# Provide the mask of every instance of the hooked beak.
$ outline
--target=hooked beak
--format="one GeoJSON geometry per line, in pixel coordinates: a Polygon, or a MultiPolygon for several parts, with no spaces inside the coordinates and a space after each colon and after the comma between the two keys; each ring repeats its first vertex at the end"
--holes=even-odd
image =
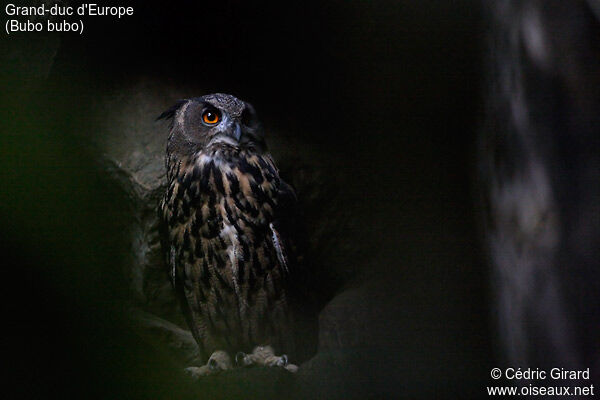
{"type": "Polygon", "coordinates": [[[229,125],[218,133],[214,138],[212,138],[208,145],[211,145],[217,143],[226,143],[232,146],[240,146],[240,140],[243,136],[243,132],[241,127],[239,123],[235,122],[229,125]]]}
{"type": "Polygon", "coordinates": [[[234,125],[234,129],[232,135],[235,139],[235,140],[239,142],[242,135],[242,130],[240,125],[236,122],[234,125]]]}

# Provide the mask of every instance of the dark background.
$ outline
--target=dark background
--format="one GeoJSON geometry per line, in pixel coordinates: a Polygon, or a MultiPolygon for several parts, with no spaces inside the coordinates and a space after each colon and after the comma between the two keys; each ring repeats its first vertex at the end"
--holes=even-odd
{"type": "MultiPolygon", "coordinates": [[[[21,34],[3,38],[8,59],[3,68],[2,188],[0,198],[4,276],[5,352],[10,354],[11,386],[24,398],[55,395],[66,398],[178,398],[199,395],[176,366],[139,340],[121,317],[120,304],[129,296],[122,275],[128,249],[119,243],[123,196],[97,164],[90,117],[101,96],[141,78],[187,88],[192,96],[216,91],[230,93],[254,104],[268,130],[279,130],[339,161],[336,168],[323,171],[325,176],[340,176],[343,183],[334,187],[355,227],[348,245],[361,251],[355,265],[337,266],[332,282],[324,284],[327,300],[346,288],[358,287],[367,276],[375,289],[366,288],[370,306],[368,323],[377,336],[376,350],[358,353],[336,366],[347,382],[315,378],[306,395],[373,397],[477,397],[483,392],[494,358],[488,275],[477,225],[475,191],[476,135],[483,116],[484,16],[479,2],[399,1],[345,1],[286,3],[215,1],[186,2],[177,0],[158,4],[130,2],[136,13],[119,21],[106,17],[86,18],[84,35],[21,34]]],[[[156,109],[150,120],[164,110],[156,109]]]]}

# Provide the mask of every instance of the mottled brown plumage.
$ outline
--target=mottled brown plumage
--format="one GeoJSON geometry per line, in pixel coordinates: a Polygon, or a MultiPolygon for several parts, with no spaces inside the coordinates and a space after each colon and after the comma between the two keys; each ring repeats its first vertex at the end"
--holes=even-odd
{"type": "Polygon", "coordinates": [[[168,141],[166,162],[168,187],[161,205],[164,239],[172,281],[180,297],[190,327],[205,357],[218,350],[224,350],[230,353],[249,352],[257,345],[271,345],[278,352],[294,353],[294,316],[291,307],[290,270],[296,267],[289,232],[289,215],[294,207],[295,197],[293,190],[281,179],[270,155],[266,153],[262,130],[252,106],[232,96],[215,94],[180,102],[162,116],[174,118],[168,141]]]}

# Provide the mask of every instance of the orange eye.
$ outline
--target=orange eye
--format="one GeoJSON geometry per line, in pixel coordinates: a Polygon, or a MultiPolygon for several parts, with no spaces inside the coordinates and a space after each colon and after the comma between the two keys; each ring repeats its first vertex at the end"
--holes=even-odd
{"type": "Polygon", "coordinates": [[[220,118],[219,112],[211,110],[207,110],[203,112],[202,116],[202,120],[205,124],[212,125],[213,125],[219,122],[220,118]]]}

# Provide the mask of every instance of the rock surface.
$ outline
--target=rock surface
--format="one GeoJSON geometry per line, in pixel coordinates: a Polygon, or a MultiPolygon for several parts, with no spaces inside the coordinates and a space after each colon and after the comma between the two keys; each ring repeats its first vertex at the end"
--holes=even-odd
{"type": "Polygon", "coordinates": [[[486,238],[492,266],[495,295],[495,315],[505,360],[510,365],[551,368],[557,364],[566,369],[592,369],[593,380],[599,378],[600,353],[598,343],[600,306],[598,300],[600,247],[598,238],[600,191],[597,181],[600,173],[600,143],[598,136],[600,82],[597,72],[600,67],[600,52],[598,46],[599,2],[549,3],[535,1],[487,3],[488,20],[490,24],[487,119],[481,139],[480,160],[482,202],[486,209],[486,238]]]}

